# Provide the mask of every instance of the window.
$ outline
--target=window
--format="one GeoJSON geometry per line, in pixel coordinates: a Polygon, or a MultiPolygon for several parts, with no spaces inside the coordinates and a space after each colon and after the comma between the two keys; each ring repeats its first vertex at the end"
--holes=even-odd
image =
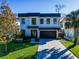
{"type": "Polygon", "coordinates": [[[21,21],[22,24],[25,24],[25,18],[22,18],[21,21]]]}
{"type": "Polygon", "coordinates": [[[46,23],[49,24],[50,24],[50,18],[47,18],[46,23]]]}
{"type": "Polygon", "coordinates": [[[60,24],[61,28],[63,28],[63,24],[62,23],[60,24]]]}
{"type": "Polygon", "coordinates": [[[36,25],[36,18],[32,18],[32,24],[35,25],[36,25]]]}
{"type": "Polygon", "coordinates": [[[23,29],[21,29],[21,36],[25,36],[25,30],[23,29]]]}
{"type": "Polygon", "coordinates": [[[53,21],[54,24],[58,23],[57,22],[57,18],[54,18],[53,21]]]}
{"type": "Polygon", "coordinates": [[[44,19],[42,17],[40,20],[40,24],[43,24],[44,23],[44,19]]]}

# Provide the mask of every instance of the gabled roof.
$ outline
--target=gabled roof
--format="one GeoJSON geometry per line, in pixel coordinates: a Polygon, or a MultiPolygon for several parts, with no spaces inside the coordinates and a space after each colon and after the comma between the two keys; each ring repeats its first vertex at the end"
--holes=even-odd
{"type": "Polygon", "coordinates": [[[45,17],[60,17],[61,16],[60,13],[18,13],[18,17],[27,17],[32,16],[45,17]]]}

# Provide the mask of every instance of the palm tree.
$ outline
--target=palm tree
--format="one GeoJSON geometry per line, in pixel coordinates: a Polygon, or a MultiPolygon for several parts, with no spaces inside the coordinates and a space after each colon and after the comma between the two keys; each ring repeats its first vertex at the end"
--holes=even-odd
{"type": "Polygon", "coordinates": [[[74,45],[76,45],[77,41],[78,34],[77,36],[78,28],[78,22],[77,18],[78,12],[74,11],[72,12],[68,15],[65,17],[68,17],[68,20],[71,21],[72,26],[74,29],[74,45]]]}
{"type": "Polygon", "coordinates": [[[70,15],[67,15],[65,19],[66,19],[65,27],[68,28],[72,27],[71,26],[71,22],[70,15]]]}

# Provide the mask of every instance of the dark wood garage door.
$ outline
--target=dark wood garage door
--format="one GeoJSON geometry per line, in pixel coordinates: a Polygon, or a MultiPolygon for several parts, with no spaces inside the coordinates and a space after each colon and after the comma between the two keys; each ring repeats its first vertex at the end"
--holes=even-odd
{"type": "Polygon", "coordinates": [[[56,31],[40,31],[40,38],[56,38],[56,31]]]}

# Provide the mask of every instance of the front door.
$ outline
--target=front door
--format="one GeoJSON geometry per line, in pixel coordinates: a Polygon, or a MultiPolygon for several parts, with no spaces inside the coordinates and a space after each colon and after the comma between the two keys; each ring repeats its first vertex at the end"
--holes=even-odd
{"type": "Polygon", "coordinates": [[[37,30],[31,30],[31,37],[33,38],[37,38],[37,30]]]}

